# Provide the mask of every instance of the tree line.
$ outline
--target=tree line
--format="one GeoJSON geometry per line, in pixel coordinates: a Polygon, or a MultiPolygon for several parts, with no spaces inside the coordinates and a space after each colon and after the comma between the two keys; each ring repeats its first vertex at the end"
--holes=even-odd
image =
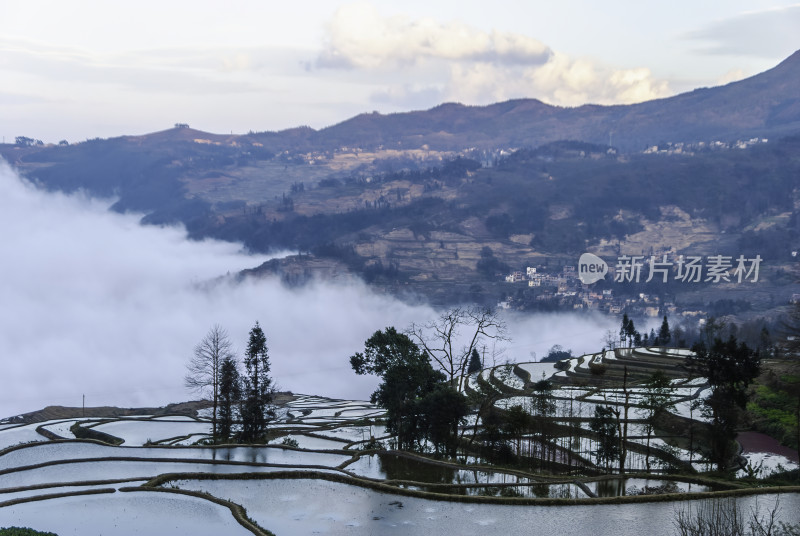
{"type": "Polygon", "coordinates": [[[192,390],[210,393],[212,405],[212,437],[215,442],[231,440],[250,443],[264,440],[268,423],[275,415],[272,405],[275,389],[273,380],[270,375],[270,364],[266,336],[257,321],[250,331],[244,358],[241,363],[234,352],[232,343],[226,331],[218,325],[214,325],[196,347],[188,364],[185,385],[192,390]]]}
{"type": "MultiPolygon", "coordinates": [[[[455,456],[461,447],[469,449],[474,444],[486,459],[508,462],[523,457],[572,466],[581,455],[580,437],[587,435],[578,429],[566,431],[554,421],[560,416],[578,417],[570,400],[570,410],[558,411],[551,380],[534,381],[529,406],[495,407],[502,394],[477,381],[468,384],[469,376],[485,368],[486,343],[507,340],[504,320],[489,308],[459,307],[444,312],[426,324],[412,324],[402,332],[391,326],[375,332],[349,360],[356,374],[377,374],[381,381],[370,400],[387,411],[387,431],[394,436],[394,447],[404,450],[432,450],[439,455],[455,456]],[[465,439],[467,414],[474,413],[473,433],[465,439]]],[[[186,377],[187,387],[209,392],[212,403],[212,434],[214,441],[263,442],[269,421],[274,418],[273,401],[274,389],[265,334],[257,321],[250,331],[245,355],[239,362],[226,331],[216,324],[195,348],[186,377]]],[[[722,472],[735,456],[733,440],[749,395],[748,389],[761,371],[762,353],[731,336],[726,339],[716,336],[715,321],[708,321],[708,338],[693,346],[694,354],[684,361],[687,377],[706,377],[711,394],[697,404],[709,420],[707,458],[722,472]]],[[[634,404],[626,368],[622,385],[622,397],[614,404],[597,404],[594,416],[589,421],[591,453],[599,467],[609,468],[616,461],[622,474],[626,466],[629,413],[635,412],[643,422],[647,441],[643,464],[650,470],[650,440],[659,417],[673,405],[673,383],[659,370],[640,386],[638,401],[634,404]]],[[[640,337],[631,319],[624,315],[619,335],[623,342],[634,345],[640,337]]],[[[652,342],[666,347],[673,337],[666,316],[652,342]]],[[[694,426],[689,428],[690,451],[694,451],[694,426]]],[[[551,353],[572,355],[555,346],[551,353]]],[[[790,344],[785,353],[797,352],[790,344]]],[[[492,366],[498,354],[491,353],[492,366]]]]}
{"type": "Polygon", "coordinates": [[[436,319],[424,324],[413,324],[401,333],[392,326],[375,332],[365,343],[364,351],[350,356],[350,364],[357,374],[372,374],[380,376],[382,382],[371,396],[371,401],[387,410],[387,431],[395,436],[398,449],[420,450],[425,442],[429,443],[436,454],[455,456],[459,441],[459,428],[464,422],[470,408],[468,401],[463,395],[468,375],[484,367],[477,349],[488,341],[506,340],[506,324],[493,309],[479,307],[456,307],[444,312],[436,319]]]}
{"type": "MultiPolygon", "coordinates": [[[[402,333],[391,327],[376,332],[366,341],[364,350],[350,357],[351,366],[357,374],[376,374],[382,381],[370,400],[387,410],[387,431],[396,437],[396,448],[419,451],[427,444],[436,454],[455,455],[464,436],[463,424],[468,413],[476,412],[470,446],[476,441],[484,458],[507,463],[525,457],[553,463],[577,464],[575,453],[580,450],[580,430],[565,431],[554,424],[557,414],[552,382],[544,379],[535,383],[529,409],[516,404],[503,410],[494,405],[503,396],[484,387],[480,382],[466,394],[467,376],[484,368],[477,348],[485,339],[505,340],[505,324],[492,310],[455,308],[443,313],[437,320],[424,325],[412,325],[402,333]]],[[[711,395],[697,403],[703,414],[710,417],[708,459],[722,472],[734,457],[734,438],[747,398],[747,390],[761,370],[761,353],[732,336],[725,341],[710,330],[708,342],[694,345],[694,355],[686,359],[687,377],[707,377],[711,395]]],[[[591,452],[598,466],[608,469],[617,461],[620,473],[624,473],[628,454],[628,422],[634,412],[643,420],[646,439],[643,461],[648,471],[651,465],[651,443],[657,420],[674,405],[672,383],[662,370],[657,371],[640,386],[642,394],[634,405],[626,366],[622,383],[622,397],[617,404],[596,404],[594,416],[589,421],[591,452]]],[[[640,345],[643,341],[632,320],[624,315],[619,335],[622,344],[640,345]]],[[[668,346],[673,337],[666,315],[658,331],[643,338],[653,345],[668,346]]]]}

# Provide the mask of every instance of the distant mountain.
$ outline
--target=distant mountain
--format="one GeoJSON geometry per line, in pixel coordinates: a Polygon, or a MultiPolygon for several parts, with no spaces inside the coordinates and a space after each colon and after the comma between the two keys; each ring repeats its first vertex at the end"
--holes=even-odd
{"type": "Polygon", "coordinates": [[[488,149],[534,147],[558,140],[573,140],[613,146],[624,152],[638,152],[650,146],[665,142],[735,141],[739,139],[780,137],[800,130],[800,49],[775,67],[752,77],[719,87],[703,88],[671,97],[636,104],[607,106],[589,104],[570,108],[550,105],[535,99],[516,99],[484,106],[469,106],[456,103],[444,103],[428,110],[389,114],[365,113],[324,129],[316,130],[305,126],[274,132],[253,132],[243,135],[218,135],[181,127],[143,136],[125,137],[140,146],[198,139],[223,145],[256,144],[267,152],[301,153],[330,151],[345,148],[410,150],[423,148],[438,151],[462,151],[468,148],[488,149]]]}
{"type": "MultiPolygon", "coordinates": [[[[798,262],[790,254],[800,249],[800,193],[796,188],[800,169],[800,51],[773,69],[742,81],[634,105],[555,107],[530,98],[482,106],[443,104],[429,110],[385,115],[363,114],[319,131],[305,126],[278,132],[218,135],[181,126],[148,135],[89,140],[72,145],[47,146],[30,143],[0,145],[0,154],[30,179],[50,189],[69,191],[82,189],[96,195],[117,197],[114,210],[143,212],[145,223],[183,223],[193,238],[211,237],[242,242],[255,252],[289,248],[311,254],[261,267],[297,285],[315,274],[357,273],[369,282],[401,292],[414,291],[440,303],[481,300],[491,303],[508,290],[503,273],[532,266],[570,264],[586,249],[602,255],[688,252],[692,254],[759,255],[772,266],[760,298],[764,307],[781,301],[780,292],[790,292],[788,275],[798,262]],[[755,137],[770,139],[741,151],[692,143],[716,140],[727,142],[755,137]],[[657,154],[640,154],[653,144],[666,148],[657,154]]],[[[536,297],[515,296],[529,305],[543,306],[536,297]]],[[[715,299],[728,296],[724,288],[715,299]]]]}
{"type": "Polygon", "coordinates": [[[469,106],[453,103],[442,104],[429,110],[384,115],[377,113],[362,114],[336,125],[317,131],[308,128],[256,135],[268,143],[282,145],[284,136],[309,147],[328,149],[344,146],[353,147],[419,148],[425,145],[434,150],[459,150],[469,147],[487,148],[536,146],[553,141],[567,139],[612,145],[624,151],[638,151],[661,142],[727,141],[753,137],[774,137],[800,130],[800,50],[772,69],[741,81],[714,88],[703,88],[668,98],[630,105],[605,106],[591,105],[569,108],[549,105],[535,99],[520,99],[484,106],[469,106]]]}

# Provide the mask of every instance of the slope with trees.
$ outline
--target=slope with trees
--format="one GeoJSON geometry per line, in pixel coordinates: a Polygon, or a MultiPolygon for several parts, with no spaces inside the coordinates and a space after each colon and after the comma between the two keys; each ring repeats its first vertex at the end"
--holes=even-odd
{"type": "MultiPolygon", "coordinates": [[[[314,253],[316,260],[344,261],[345,268],[390,288],[400,281],[425,292],[439,281],[484,285],[481,299],[497,301],[495,289],[485,287],[506,264],[512,270],[545,257],[559,263],[590,247],[624,248],[629,238],[654,227],[682,231],[681,244],[663,243],[658,246],[680,249],[718,247],[720,254],[760,254],[775,265],[789,262],[788,253],[800,247],[800,217],[794,203],[800,140],[794,81],[800,77],[800,52],[773,70],[741,82],[633,106],[554,109],[534,101],[519,100],[482,107],[443,105],[428,111],[386,116],[367,114],[320,131],[304,128],[275,133],[222,136],[181,128],[140,136],[90,140],[65,146],[1,145],[0,153],[36,184],[67,191],[82,189],[99,196],[119,196],[114,210],[146,212],[146,223],[183,223],[194,238],[211,237],[244,242],[254,252],[285,248],[314,253]],[[709,144],[713,131],[726,143],[747,134],[770,141],[744,150],[713,150],[709,144]],[[636,154],[664,140],[694,144],[680,154],[636,154]],[[632,152],[620,146],[629,134],[635,142],[632,152]],[[357,158],[368,145],[375,151],[364,162],[357,158]],[[398,239],[398,231],[409,231],[414,240],[398,239]],[[607,146],[609,129],[614,131],[615,148],[607,146]],[[358,165],[343,165],[350,155],[358,165]],[[520,149],[507,157],[509,146],[520,149]],[[696,119],[710,112],[708,122],[696,119]],[[751,113],[749,121],[733,125],[751,113]],[[677,120],[682,126],[664,127],[677,120]]],[[[452,286],[442,290],[441,304],[459,303],[462,291],[452,286]]],[[[659,290],[674,294],[681,286],[665,285],[659,290]]]]}

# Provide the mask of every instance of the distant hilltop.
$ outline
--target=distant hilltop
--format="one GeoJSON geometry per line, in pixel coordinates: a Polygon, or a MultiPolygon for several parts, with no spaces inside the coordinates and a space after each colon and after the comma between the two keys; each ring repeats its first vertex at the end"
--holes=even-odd
{"type": "Polygon", "coordinates": [[[611,145],[625,152],[637,152],[664,142],[696,143],[717,140],[725,142],[782,136],[800,129],[800,98],[796,90],[800,85],[800,50],[773,68],[750,78],[718,87],[698,89],[672,97],[635,104],[606,106],[590,104],[572,108],[549,105],[535,99],[516,99],[485,106],[468,106],[456,103],[444,103],[428,110],[384,115],[376,112],[361,114],[336,125],[319,130],[304,127],[277,132],[251,134],[246,136],[270,146],[283,147],[305,145],[310,149],[326,150],[344,147],[421,149],[457,151],[468,148],[533,147],[564,139],[611,145]]]}
{"type": "Polygon", "coordinates": [[[718,140],[724,142],[784,136],[800,129],[800,99],[796,90],[800,85],[800,50],[773,68],[746,79],[718,87],[704,88],[666,98],[628,105],[584,105],[570,108],[550,105],[535,99],[516,99],[484,106],[468,106],[457,103],[444,103],[427,110],[388,114],[364,113],[335,125],[318,130],[303,126],[276,132],[252,132],[242,135],[219,135],[194,130],[186,123],[176,122],[173,129],[135,138],[140,139],[201,139],[221,143],[255,143],[277,153],[287,150],[291,152],[326,151],[344,148],[461,151],[471,148],[484,149],[533,147],[559,140],[576,140],[598,144],[608,144],[624,152],[638,152],[665,142],[697,143],[718,140]]]}

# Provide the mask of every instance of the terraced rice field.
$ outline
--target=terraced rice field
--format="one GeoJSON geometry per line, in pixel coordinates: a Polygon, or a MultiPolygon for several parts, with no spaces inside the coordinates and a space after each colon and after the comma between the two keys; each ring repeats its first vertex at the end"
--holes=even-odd
{"type": "MultiPolygon", "coordinates": [[[[498,366],[472,376],[467,384],[467,391],[493,391],[498,395],[494,406],[505,411],[514,406],[520,406],[528,413],[538,415],[535,400],[535,384],[545,378],[551,383],[552,406],[545,418],[557,423],[562,427],[552,441],[565,446],[570,427],[581,435],[580,444],[574,451],[587,459],[592,459],[597,446],[591,442],[589,424],[598,406],[608,406],[622,412],[627,399],[628,406],[629,448],[626,469],[630,471],[643,470],[646,466],[642,446],[657,467],[678,463],[704,470],[708,470],[708,462],[696,450],[699,445],[689,445],[687,439],[676,435],[660,437],[664,432],[652,431],[648,449],[643,422],[645,416],[646,390],[641,384],[657,370],[661,370],[670,380],[672,390],[669,397],[672,404],[666,411],[683,421],[685,429],[694,420],[699,428],[711,418],[701,412],[703,399],[711,393],[705,378],[692,378],[684,366],[685,359],[692,351],[683,349],[646,348],[624,348],[575,357],[558,364],[537,362],[498,366]],[[621,388],[627,371],[627,393],[621,388]]],[[[783,469],[796,469],[797,463],[775,454],[744,453],[743,463],[759,464],[763,462],[765,475],[780,464],[783,469]]]]}
{"type": "MultiPolygon", "coordinates": [[[[445,459],[388,450],[361,450],[362,445],[374,438],[391,447],[381,409],[367,403],[298,395],[278,409],[279,418],[269,426],[272,437],[268,445],[203,445],[212,430],[207,410],[193,416],[130,416],[123,418],[66,419],[33,424],[0,424],[0,526],[26,526],[59,534],[190,534],[195,535],[280,534],[473,534],[529,532],[531,526],[553,535],[582,530],[614,535],[669,534],[676,502],[636,504],[594,504],[601,498],[628,494],[647,486],[665,485],[666,480],[580,476],[560,477],[489,466],[476,456],[445,459]],[[119,446],[75,438],[71,430],[75,424],[121,438],[119,446]]],[[[619,404],[619,391],[582,381],[591,357],[576,359],[566,375],[550,374],[556,384],[553,423],[564,429],[586,429],[597,403],[619,404]]],[[[530,396],[531,384],[550,372],[551,365],[525,364],[472,376],[468,387],[505,385],[508,391],[495,402],[499,408],[519,404],[534,411],[530,396]]],[[[684,403],[703,394],[703,383],[676,378],[676,399],[684,403]]],[[[575,467],[592,468],[592,440],[581,436],[575,445],[575,467]]],[[[661,450],[683,460],[691,455],[658,436],[650,440],[654,460],[661,450]]],[[[793,521],[788,513],[800,509],[800,493],[781,495],[782,520],[793,521]]],[[[709,492],[708,485],[675,480],[677,493],[709,492]]],[[[631,419],[630,442],[643,444],[644,425],[631,419]]],[[[629,453],[630,470],[644,466],[642,451],[629,453]]],[[[534,451],[539,447],[532,438],[520,439],[520,448],[534,451]]],[[[463,425],[464,438],[469,439],[476,416],[463,425]]],[[[621,361],[631,357],[605,355],[600,361],[621,361]]],[[[742,497],[742,507],[755,504],[753,497],[742,497]]],[[[561,449],[556,456],[565,460],[567,450],[561,449]]]]}

